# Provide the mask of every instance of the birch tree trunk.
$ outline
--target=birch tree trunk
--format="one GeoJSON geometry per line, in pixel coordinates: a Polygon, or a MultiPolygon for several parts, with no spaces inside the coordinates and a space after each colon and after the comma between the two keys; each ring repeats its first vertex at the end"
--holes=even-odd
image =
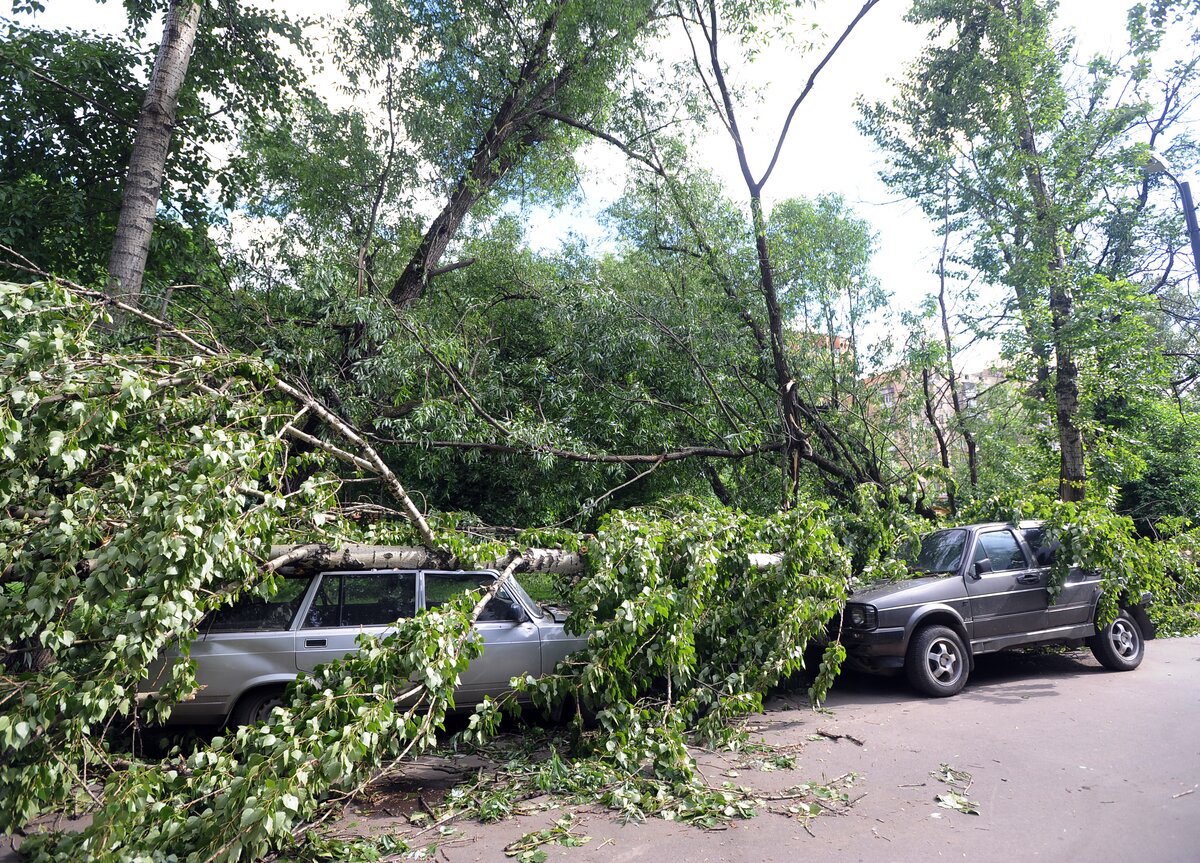
{"type": "Polygon", "coordinates": [[[172,0],[165,17],[163,34],[140,113],[128,169],[122,192],[121,209],[110,255],[108,296],[134,306],[139,298],[177,110],[179,93],[185,80],[198,28],[202,5],[201,0],[172,0]]]}

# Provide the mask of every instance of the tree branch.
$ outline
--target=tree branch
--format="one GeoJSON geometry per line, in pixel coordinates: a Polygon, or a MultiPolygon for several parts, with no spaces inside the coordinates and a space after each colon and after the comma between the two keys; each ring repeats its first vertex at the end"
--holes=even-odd
{"type": "Polygon", "coordinates": [[[603,464],[649,464],[659,462],[672,462],[695,458],[743,459],[767,453],[781,452],[784,448],[784,442],[776,442],[738,449],[701,446],[686,447],[657,454],[592,454],[546,447],[524,447],[500,443],[446,440],[423,441],[404,439],[390,439],[374,436],[378,443],[391,446],[420,447],[477,450],[517,455],[548,455],[568,461],[603,464]]]}
{"type": "Polygon", "coordinates": [[[792,105],[777,140],[776,146],[771,160],[761,179],[757,183],[756,188],[761,190],[774,170],[793,119],[798,109],[813,87],[817,77],[865,15],[877,4],[880,0],[868,0],[845,29],[842,34],[811,73],[804,88],[792,105]]]}
{"type": "MultiPolygon", "coordinates": [[[[403,510],[430,549],[449,556],[438,544],[430,526],[399,480],[371,445],[349,424],[313,396],[294,385],[277,377],[272,377],[271,384],[275,390],[287,396],[318,417],[337,434],[360,450],[361,455],[346,454],[352,458],[351,464],[371,470],[400,501],[403,510]]],[[[87,289],[69,280],[57,279],[58,283],[66,287],[77,295],[94,303],[110,306],[153,327],[157,330],[181,341],[203,356],[213,358],[230,354],[223,346],[211,347],[200,342],[174,325],[139,308],[98,291],[87,289]]],[[[51,274],[32,266],[20,268],[49,279],[54,278],[51,274]]],[[[28,259],[1,243],[0,249],[27,263],[28,259]]],[[[336,452],[330,453],[340,458],[336,452]]]]}

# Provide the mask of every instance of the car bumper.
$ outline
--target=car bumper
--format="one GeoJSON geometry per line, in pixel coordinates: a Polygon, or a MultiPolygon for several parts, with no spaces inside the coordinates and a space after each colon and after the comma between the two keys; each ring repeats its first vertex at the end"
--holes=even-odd
{"type": "Polygon", "coordinates": [[[903,666],[905,651],[905,631],[903,627],[886,627],[867,631],[845,628],[842,633],[842,642],[847,652],[847,666],[855,669],[872,672],[883,672],[897,670],[903,666]]]}

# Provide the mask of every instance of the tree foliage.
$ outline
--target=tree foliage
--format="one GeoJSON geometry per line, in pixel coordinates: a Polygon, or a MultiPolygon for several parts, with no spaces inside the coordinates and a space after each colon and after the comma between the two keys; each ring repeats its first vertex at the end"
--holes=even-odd
{"type": "Polygon", "coordinates": [[[279,495],[289,463],[261,379],[269,370],[232,359],[209,362],[194,356],[103,353],[91,339],[97,308],[54,286],[3,284],[0,330],[6,350],[2,373],[3,472],[0,491],[5,513],[1,543],[5,565],[0,583],[0,641],[5,651],[0,723],[5,830],[11,830],[49,805],[66,803],[82,772],[104,761],[103,741],[91,732],[114,716],[165,717],[171,704],[195,687],[187,665],[179,665],[149,705],[137,692],[149,666],[168,645],[185,644],[204,613],[262,580],[261,562],[272,540],[292,517],[290,507],[319,504],[314,485],[290,500],[279,495]]]}
{"type": "Polygon", "coordinates": [[[1060,460],[1060,494],[1069,499],[1082,495],[1085,456],[1094,460],[1106,447],[1101,392],[1143,389],[1163,367],[1160,353],[1144,348],[1164,283],[1152,281],[1152,258],[1162,246],[1149,240],[1163,224],[1149,203],[1150,183],[1142,173],[1147,150],[1176,123],[1195,86],[1195,60],[1176,63],[1163,72],[1162,93],[1155,93],[1155,50],[1160,46],[1163,21],[1140,6],[1131,13],[1131,51],[1121,59],[1095,58],[1079,74],[1072,71],[1071,41],[1054,36],[1054,3],[1024,2],[1006,5],[934,0],[915,4],[909,19],[930,26],[932,42],[912,68],[893,103],[866,106],[862,126],[890,156],[884,179],[919,202],[929,216],[941,220],[945,233],[963,238],[968,250],[960,262],[1008,292],[1000,311],[1009,322],[1007,357],[1019,375],[1030,381],[1031,409],[1051,415],[1058,431],[1056,447],[1060,460]]]}
{"type": "MultiPolygon", "coordinates": [[[[153,764],[118,750],[195,688],[186,650],[201,617],[242,593],[275,589],[273,543],[300,543],[316,562],[343,542],[418,544],[437,566],[523,565],[528,548],[550,546],[588,567],[562,589],[588,645],[547,677],[514,682],[540,705],[597,714],[600,731],[575,730],[572,763],[558,753],[511,781],[603,802],[631,818],[655,814],[710,825],[754,812],[744,794],[705,786],[688,746],[743,744],[737,723],[773,688],[804,672],[819,700],[844,658],[835,623],[846,594],[858,584],[908,576],[900,549],[936,522],[1040,517],[1061,549],[1056,579],[1071,560],[1104,573],[1104,616],[1150,589],[1155,620],[1172,633],[1196,626],[1199,441],[1196,424],[1194,311],[1159,182],[1139,173],[1146,151],[1186,115],[1197,63],[1162,59],[1168,26],[1190,18],[1193,3],[1154,2],[1131,13],[1132,54],[1071,72],[1069,45],[1053,34],[1053,3],[918,0],[912,14],[936,33],[892,105],[871,105],[864,122],[890,156],[888,178],[943,224],[946,240],[939,298],[911,318],[903,360],[885,336],[889,298],[871,275],[872,227],[838,196],[771,201],[763,195],[793,122],[829,59],[876,3],[867,1],[811,68],[761,165],[748,154],[750,94],[736,73],[809,6],[777,2],[608,3],[356,2],[331,31],[348,105],[304,88],[289,42],[305,51],[301,26],[229,0],[207,0],[174,141],[150,267],[159,309],[123,307],[46,270],[100,285],[146,59],[134,45],[163,3],[129,3],[132,30],[121,40],[6,25],[0,73],[0,233],[6,268],[34,284],[0,284],[0,826],[7,832],[65,806],[93,816],[78,835],[45,834],[25,846],[37,859],[250,859],[302,851],[313,824],[379,774],[434,744],[464,664],[475,654],[471,599],[418,617],[295,683],[271,718],[153,764]],[[600,248],[572,238],[551,249],[531,229],[531,208],[575,207],[580,173],[601,144],[628,158],[624,192],[602,217],[611,236],[600,248]],[[1005,384],[970,393],[956,371],[962,331],[982,339],[998,328],[1007,340],[1005,384]],[[726,131],[745,190],[727,193],[692,136],[705,122],[726,131]],[[1090,500],[1059,503],[1064,426],[1086,444],[1090,500]],[[975,313],[979,294],[947,295],[974,277],[1005,290],[996,319],[975,313]],[[154,661],[172,648],[183,658],[151,694],[154,661]],[[1066,421],[1053,385],[1075,375],[1066,421]],[[953,417],[934,408],[958,380],[953,417]],[[966,477],[955,447],[975,440],[966,477]],[[211,159],[214,145],[235,147],[229,161],[211,159]],[[114,307],[131,326],[105,329],[114,307]]],[[[509,698],[476,711],[465,736],[480,745],[494,729],[509,698]]],[[[1187,165],[1194,147],[1179,137],[1169,154],[1187,165]]]]}
{"type": "MultiPolygon", "coordinates": [[[[5,62],[0,77],[0,188],[8,218],[0,240],[45,270],[90,284],[104,279],[146,80],[153,57],[139,48],[149,23],[168,4],[132,0],[125,4],[130,26],[122,36],[46,30],[36,24],[40,3],[14,4],[33,18],[4,22],[0,53],[5,62]]],[[[161,200],[151,240],[149,272],[156,296],[169,284],[210,283],[218,277],[216,255],[206,231],[218,216],[217,200],[231,206],[245,178],[228,160],[219,157],[245,127],[282,113],[287,95],[303,84],[296,60],[309,52],[301,26],[286,17],[229,0],[202,3],[200,31],[172,129],[161,200]]]]}

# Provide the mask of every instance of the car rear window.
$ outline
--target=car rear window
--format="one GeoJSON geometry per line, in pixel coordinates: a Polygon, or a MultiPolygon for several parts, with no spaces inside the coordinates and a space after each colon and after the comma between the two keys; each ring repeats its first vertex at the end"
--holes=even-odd
{"type": "Polygon", "coordinates": [[[256,594],[243,595],[231,605],[217,610],[207,616],[201,626],[201,632],[236,632],[283,631],[290,627],[311,580],[311,576],[284,578],[273,596],[266,597],[256,594]]]}

